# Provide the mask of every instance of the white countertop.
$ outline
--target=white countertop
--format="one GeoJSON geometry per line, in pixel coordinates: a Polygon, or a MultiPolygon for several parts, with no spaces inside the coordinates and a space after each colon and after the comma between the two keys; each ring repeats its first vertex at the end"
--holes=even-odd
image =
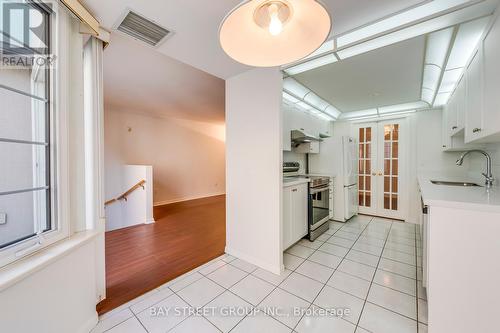
{"type": "Polygon", "coordinates": [[[310,182],[310,179],[308,178],[296,177],[283,177],[283,187],[287,187],[294,186],[302,184],[306,184],[310,182]]]}
{"type": "Polygon", "coordinates": [[[484,180],[465,176],[454,176],[439,174],[422,174],[418,176],[418,181],[424,204],[431,207],[435,206],[471,210],[476,210],[494,212],[500,213],[500,187],[497,182],[492,188],[488,190],[484,187],[470,187],[454,186],[438,185],[431,183],[431,180],[446,181],[474,182],[480,185],[484,185],[484,180]]]}

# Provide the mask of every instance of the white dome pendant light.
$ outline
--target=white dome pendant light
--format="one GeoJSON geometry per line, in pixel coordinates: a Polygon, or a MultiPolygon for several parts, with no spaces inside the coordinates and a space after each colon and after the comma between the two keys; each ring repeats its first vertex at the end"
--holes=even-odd
{"type": "Polygon", "coordinates": [[[331,18],[324,6],[315,0],[249,0],[242,3],[231,11],[222,22],[219,33],[221,46],[230,57],[239,62],[247,65],[259,67],[269,67],[280,66],[294,62],[307,56],[320,47],[330,34],[331,26],[331,18]]]}

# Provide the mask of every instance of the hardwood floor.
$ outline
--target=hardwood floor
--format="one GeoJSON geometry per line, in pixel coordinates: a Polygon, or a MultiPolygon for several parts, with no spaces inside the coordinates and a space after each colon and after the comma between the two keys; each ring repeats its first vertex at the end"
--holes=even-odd
{"type": "Polygon", "coordinates": [[[106,268],[107,298],[97,305],[98,314],[102,314],[115,308],[127,302],[224,253],[225,243],[225,195],[154,207],[154,213],[156,224],[143,225],[107,232],[105,236],[106,240],[106,268]]]}

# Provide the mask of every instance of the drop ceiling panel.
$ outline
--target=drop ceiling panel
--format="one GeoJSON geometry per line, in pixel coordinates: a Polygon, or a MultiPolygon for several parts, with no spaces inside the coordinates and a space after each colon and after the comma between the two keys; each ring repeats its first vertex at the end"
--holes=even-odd
{"type": "Polygon", "coordinates": [[[425,47],[425,36],[419,37],[376,50],[296,75],[294,78],[343,112],[349,112],[384,106],[420,101],[425,47]]]}

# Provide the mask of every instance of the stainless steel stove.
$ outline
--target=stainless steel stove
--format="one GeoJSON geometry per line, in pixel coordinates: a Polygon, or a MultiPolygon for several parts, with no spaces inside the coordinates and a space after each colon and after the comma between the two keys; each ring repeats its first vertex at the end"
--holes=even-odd
{"type": "Polygon", "coordinates": [[[329,229],[329,223],[333,191],[332,190],[332,178],[327,176],[307,175],[308,174],[303,175],[299,174],[300,166],[300,162],[285,162],[283,165],[283,173],[285,177],[307,178],[310,179],[308,190],[308,218],[309,232],[308,237],[312,242],[329,229]]]}

